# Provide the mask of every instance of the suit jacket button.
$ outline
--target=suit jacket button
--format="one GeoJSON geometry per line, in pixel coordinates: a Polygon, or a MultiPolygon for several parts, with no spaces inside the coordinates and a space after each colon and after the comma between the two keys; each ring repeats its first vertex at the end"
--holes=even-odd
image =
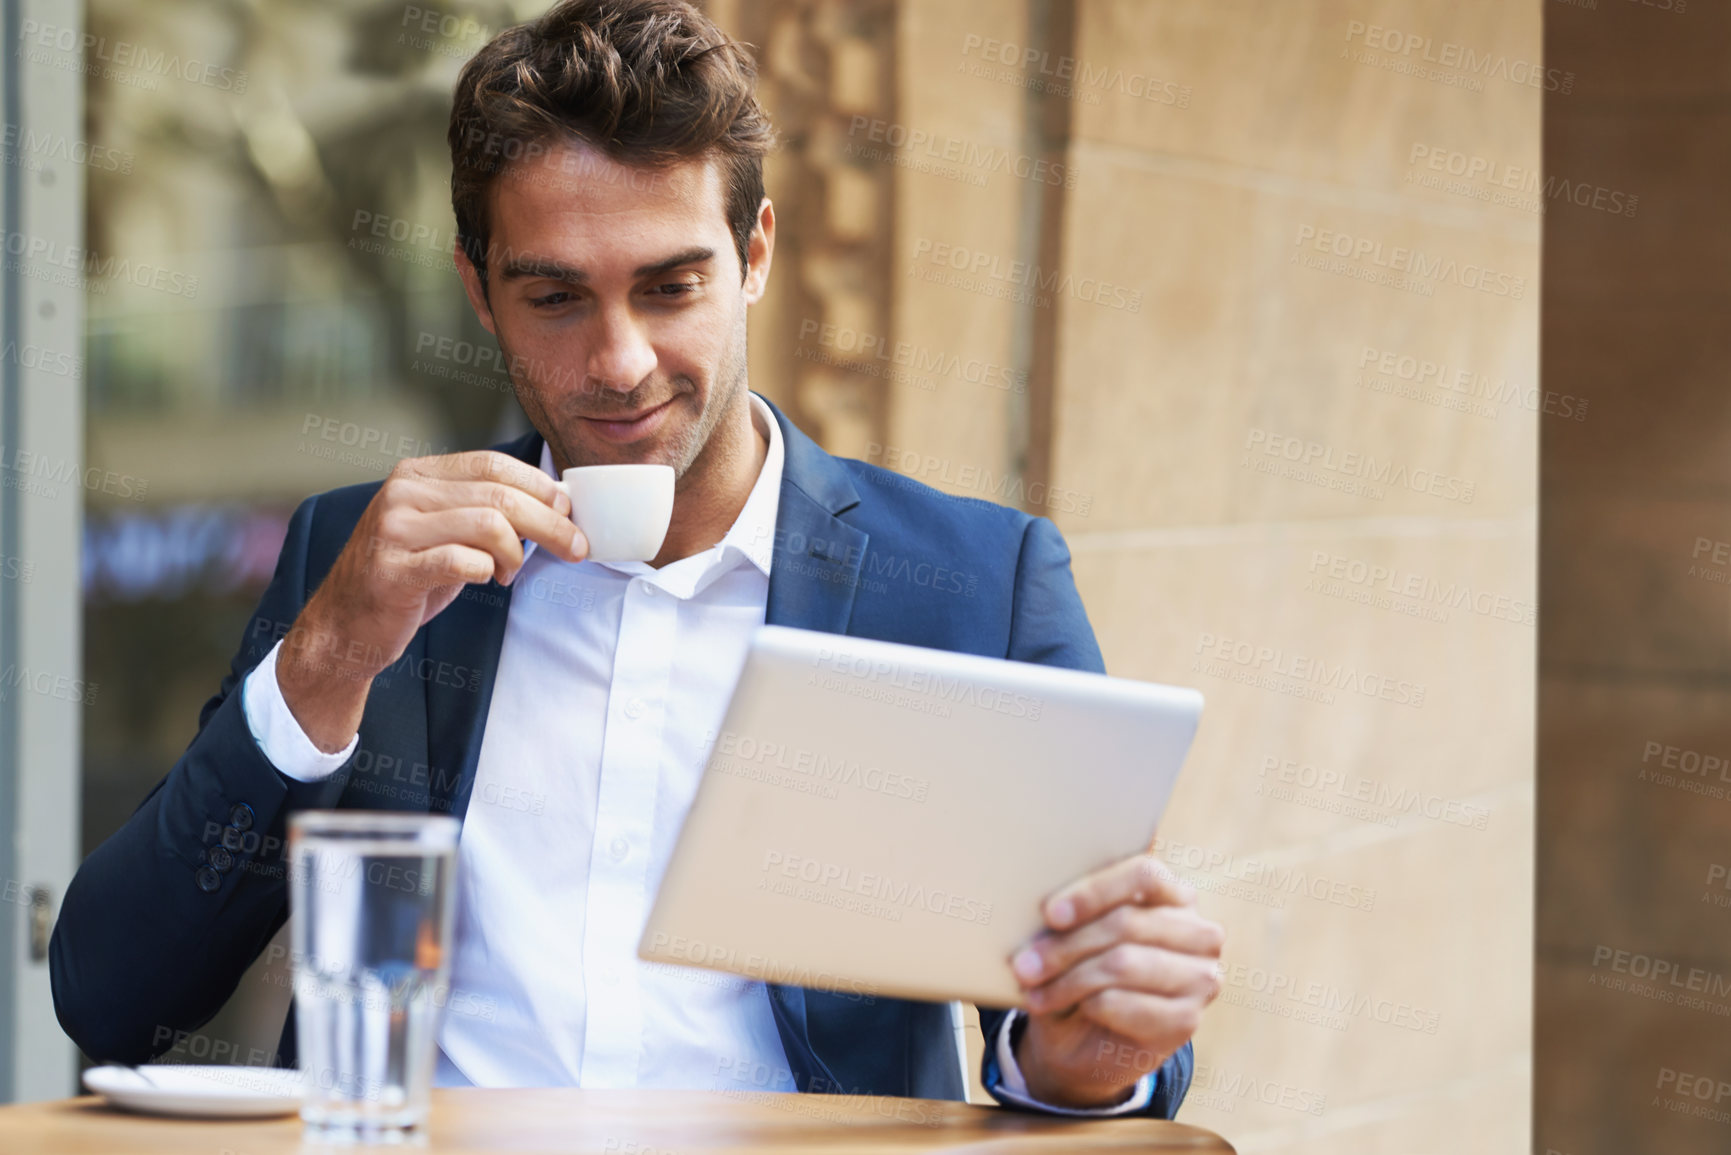
{"type": "Polygon", "coordinates": [[[195,882],[202,891],[213,892],[221,887],[221,878],[217,871],[211,866],[207,864],[199,867],[195,872],[195,882]]]}
{"type": "Polygon", "coordinates": [[[229,871],[234,864],[234,857],[228,850],[220,846],[212,846],[207,849],[206,856],[209,865],[220,873],[229,871]]]}
{"type": "Polygon", "coordinates": [[[244,838],[242,831],[238,827],[230,826],[223,829],[221,837],[221,847],[233,853],[243,850],[244,838]]]}
{"type": "Polygon", "coordinates": [[[238,803],[232,807],[230,815],[230,822],[234,827],[243,832],[250,830],[254,823],[254,812],[248,804],[238,803]]]}

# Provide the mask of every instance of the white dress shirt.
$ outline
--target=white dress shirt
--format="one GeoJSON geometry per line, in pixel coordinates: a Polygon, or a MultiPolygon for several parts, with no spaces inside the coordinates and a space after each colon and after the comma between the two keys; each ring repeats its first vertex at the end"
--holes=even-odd
{"type": "MultiPolygon", "coordinates": [[[[524,565],[516,576],[476,773],[459,841],[452,989],[457,992],[440,1030],[437,1082],[446,1085],[792,1090],[794,1085],[763,983],[709,971],[642,962],[634,952],[754,632],[764,622],[784,454],[782,433],[764,401],[752,394],[753,422],[769,442],[765,463],[740,515],[717,546],[656,569],[644,562],[565,562],[526,542],[524,565]]],[[[290,713],[274,677],[279,644],[245,680],[242,707],[263,753],[285,776],[309,782],[332,774],[352,755],[359,737],[335,755],[319,752],[290,713]]],[[[1007,1044],[1009,1015],[996,1043],[1003,1076],[1000,1097],[1035,1106],[1007,1044]]],[[[1081,1114],[1117,1114],[1146,1106],[1154,1085],[1150,1075],[1124,1105],[1081,1114]]],[[[544,445],[540,467],[557,477],[544,445]]]]}

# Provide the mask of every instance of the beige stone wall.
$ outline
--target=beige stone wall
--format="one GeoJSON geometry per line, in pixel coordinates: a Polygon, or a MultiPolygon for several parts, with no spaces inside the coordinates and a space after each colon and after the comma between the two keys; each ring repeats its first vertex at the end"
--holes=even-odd
{"type": "Polygon", "coordinates": [[[916,455],[902,461],[950,490],[1015,502],[1018,461],[1055,489],[1020,491],[1021,504],[1056,519],[1072,545],[1079,584],[1114,674],[1198,686],[1209,697],[1203,727],[1161,834],[1161,853],[1203,891],[1204,910],[1229,927],[1228,985],[1196,1043],[1203,1070],[1181,1118],[1220,1130],[1248,1153],[1521,1151],[1529,1132],[1535,491],[1539,213],[1495,195],[1536,203],[1542,88],[1517,83],[1540,58],[1540,4],[1481,0],[1452,4],[1227,0],[1077,0],[1034,29],[1020,3],[903,4],[895,120],[982,149],[1031,149],[1022,80],[1071,71],[1065,160],[1075,177],[1054,206],[1036,180],[994,170],[982,185],[902,165],[893,234],[896,336],[914,346],[1034,370],[1025,394],[945,379],[892,388],[885,441],[916,455]],[[1066,282],[1032,303],[1005,299],[1019,261],[1055,256],[1066,282]],[[972,283],[925,281],[938,242],[964,249],[972,283]],[[1371,26],[1430,39],[1407,54],[1366,44],[1371,26]],[[1310,459],[1308,476],[1282,475],[1288,449],[1310,459]],[[1435,188],[1473,157],[1495,167],[1435,188]],[[1442,79],[1381,66],[1384,60],[1447,72],[1442,79]],[[1424,62],[1472,54],[1481,71],[1424,62]]]}

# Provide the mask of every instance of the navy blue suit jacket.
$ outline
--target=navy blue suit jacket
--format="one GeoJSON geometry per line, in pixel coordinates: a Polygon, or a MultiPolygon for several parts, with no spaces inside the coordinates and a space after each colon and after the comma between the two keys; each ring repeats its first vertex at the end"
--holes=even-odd
{"type": "MultiPolygon", "coordinates": [[[[96,1060],[142,1063],[212,1018],[288,915],[284,844],[287,816],[297,809],[339,807],[465,814],[506,623],[511,588],[475,584],[417,633],[402,658],[375,680],[365,710],[357,753],[334,776],[314,784],[288,780],[266,761],[245,720],[239,689],[244,678],[288,629],[347,541],[379,483],[337,489],[304,502],[293,515],[275,572],[218,692],[202,708],[198,736],[126,824],[85,860],[68,889],[51,943],[52,989],[60,1024],[96,1060]],[[226,841],[234,848],[227,870],[210,869],[210,848],[226,841]]],[[[766,617],[773,624],[1094,671],[1104,665],[1070,572],[1068,551],[1052,522],[984,501],[952,497],[884,469],[828,455],[775,410],[786,448],[766,617]]],[[[965,1097],[945,1005],[771,985],[771,1004],[789,1065],[801,1090],[957,1099],[965,1097]]],[[[1171,1118],[1191,1080],[1189,1044],[1163,1066],[1148,1115],[1171,1118]]],[[[533,433],[500,449],[538,464],[542,439],[533,433]]],[[[993,1041],[1004,1010],[980,1007],[986,1038],[993,1041]]],[[[279,1057],[293,1063],[292,1013],[279,1057]]],[[[995,1084],[995,1060],[988,1045],[984,1078],[995,1084]]],[[[1053,790],[1064,789],[1061,767],[1053,767],[1053,790]]]]}

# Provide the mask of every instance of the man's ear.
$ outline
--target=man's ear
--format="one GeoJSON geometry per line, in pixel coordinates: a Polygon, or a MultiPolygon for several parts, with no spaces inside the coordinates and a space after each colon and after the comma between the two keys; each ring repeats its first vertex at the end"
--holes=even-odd
{"type": "Polygon", "coordinates": [[[761,203],[758,218],[748,242],[748,265],[743,286],[744,299],[748,305],[756,304],[764,294],[772,261],[775,232],[775,218],[772,202],[766,196],[761,203]]]}
{"type": "Polygon", "coordinates": [[[488,332],[496,337],[497,333],[489,302],[479,274],[469,258],[460,238],[453,241],[454,261],[461,278],[469,301],[481,324],[488,332]]]}

